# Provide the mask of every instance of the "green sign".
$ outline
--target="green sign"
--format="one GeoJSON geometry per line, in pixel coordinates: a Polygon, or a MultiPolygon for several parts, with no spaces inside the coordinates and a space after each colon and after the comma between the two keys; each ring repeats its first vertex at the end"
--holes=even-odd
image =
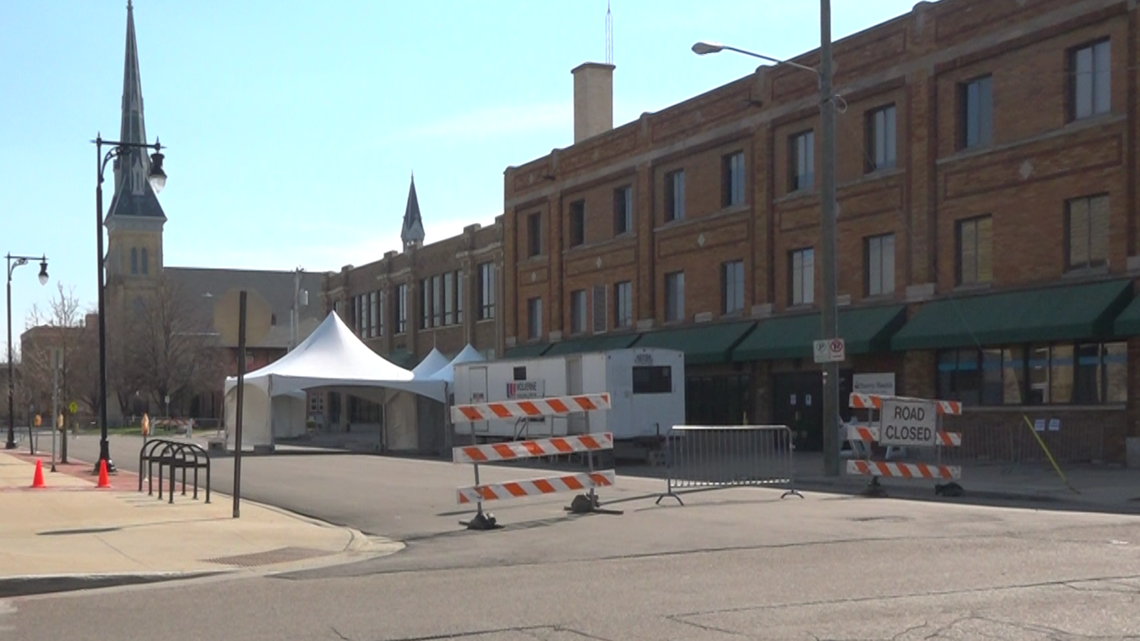
{"type": "Polygon", "coordinates": [[[69,403],[68,408],[69,412],[73,415],[77,413],[78,407],[77,402],[73,401],[69,403]]]}

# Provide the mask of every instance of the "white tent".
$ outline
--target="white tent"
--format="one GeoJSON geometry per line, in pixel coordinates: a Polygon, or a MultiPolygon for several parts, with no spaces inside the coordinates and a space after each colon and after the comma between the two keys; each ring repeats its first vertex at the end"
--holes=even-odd
{"type": "Polygon", "coordinates": [[[446,356],[433,347],[432,351],[412,370],[414,379],[422,379],[429,378],[443,367],[449,362],[446,356]]]}
{"type": "Polygon", "coordinates": [[[454,383],[454,368],[457,364],[469,362],[479,362],[487,360],[471,345],[467,344],[449,363],[436,371],[429,379],[435,381],[442,381],[446,383],[450,386],[454,383]]]}
{"type": "MultiPolygon", "coordinates": [[[[429,380],[415,380],[412,372],[399,367],[375,353],[346,326],[335,312],[331,312],[324,321],[298,346],[280,359],[245,376],[243,407],[243,445],[272,445],[275,437],[297,436],[304,433],[306,412],[304,391],[315,388],[353,388],[353,394],[370,397],[383,403],[389,400],[384,390],[395,390],[423,396],[442,402],[446,401],[445,382],[429,380]]],[[[231,440],[236,419],[236,377],[227,377],[225,384],[226,427],[231,440]]]]}

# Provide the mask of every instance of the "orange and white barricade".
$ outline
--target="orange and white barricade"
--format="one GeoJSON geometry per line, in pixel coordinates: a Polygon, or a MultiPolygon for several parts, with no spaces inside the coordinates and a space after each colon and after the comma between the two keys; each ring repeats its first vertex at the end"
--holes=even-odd
{"type": "MultiPolygon", "coordinates": [[[[476,504],[477,512],[472,521],[461,523],[471,529],[491,529],[498,526],[493,516],[483,513],[483,502],[572,491],[587,491],[575,498],[568,510],[575,513],[602,512],[595,493],[596,488],[614,486],[617,477],[613,469],[594,471],[594,453],[613,449],[613,433],[589,433],[589,412],[609,410],[611,396],[607,393],[456,405],[450,410],[453,423],[472,423],[485,420],[547,416],[564,416],[575,413],[585,413],[587,433],[562,437],[453,447],[453,462],[457,464],[472,464],[474,472],[474,485],[456,488],[458,504],[476,504]],[[483,464],[576,453],[585,453],[589,472],[568,474],[499,483],[481,484],[479,466],[483,464]]],[[[613,510],[604,510],[609,513],[621,513],[613,510]]]]}
{"type": "Polygon", "coordinates": [[[941,452],[943,447],[959,447],[962,443],[961,433],[942,431],[942,418],[947,415],[960,415],[963,411],[961,402],[872,394],[852,393],[849,400],[851,408],[867,410],[871,415],[868,424],[850,424],[845,426],[845,438],[850,444],[853,453],[862,450],[865,457],[847,460],[846,473],[871,477],[870,485],[882,491],[877,481],[880,477],[939,480],[956,483],[961,477],[960,466],[941,464],[941,452]],[[870,444],[875,442],[888,447],[888,459],[893,448],[934,448],[936,459],[933,463],[921,462],[872,461],[870,444]]]}

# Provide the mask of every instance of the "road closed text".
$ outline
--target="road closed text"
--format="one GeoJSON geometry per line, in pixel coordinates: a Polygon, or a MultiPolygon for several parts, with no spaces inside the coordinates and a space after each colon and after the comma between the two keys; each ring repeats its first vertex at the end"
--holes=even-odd
{"type": "Polygon", "coordinates": [[[937,410],[933,403],[926,401],[904,401],[891,399],[883,402],[880,441],[883,445],[915,446],[935,445],[937,441],[937,410]]]}

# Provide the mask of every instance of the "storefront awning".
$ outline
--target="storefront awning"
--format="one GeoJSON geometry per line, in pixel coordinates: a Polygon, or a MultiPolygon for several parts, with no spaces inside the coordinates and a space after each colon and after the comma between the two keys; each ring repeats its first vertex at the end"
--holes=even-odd
{"type": "Polygon", "coordinates": [[[643,334],[636,344],[637,348],[646,347],[678,350],[684,352],[686,365],[729,362],[730,351],[757,325],[754,321],[723,324],[707,324],[679,329],[656,331],[643,334]]]}
{"type": "MultiPolygon", "coordinates": [[[[821,337],[821,315],[813,314],[773,318],[760,321],[758,328],[753,332],[733,350],[732,360],[741,361],[808,358],[812,356],[813,342],[821,337]]],[[[847,354],[862,354],[889,350],[891,336],[905,323],[905,307],[901,305],[882,307],[846,309],[840,311],[838,318],[839,336],[845,339],[847,354]]]]}
{"type": "Polygon", "coordinates": [[[1122,337],[1133,336],[1140,335],[1140,297],[1136,297],[1132,301],[1116,319],[1114,323],[1114,335],[1122,337]]]}
{"type": "Polygon", "coordinates": [[[529,358],[541,356],[551,347],[551,343],[529,343],[510,348],[505,351],[504,358],[514,359],[515,358],[529,358]]]}
{"type": "Polygon", "coordinates": [[[628,348],[636,342],[640,335],[633,333],[624,333],[620,334],[593,336],[554,343],[543,356],[586,353],[628,348]]]}
{"type": "Polygon", "coordinates": [[[1128,303],[1131,296],[1131,280],[1114,280],[1023,291],[944,299],[927,303],[893,338],[892,347],[896,350],[938,349],[979,345],[991,345],[1099,338],[1108,337],[1113,331],[1113,321],[1128,303]]]}

